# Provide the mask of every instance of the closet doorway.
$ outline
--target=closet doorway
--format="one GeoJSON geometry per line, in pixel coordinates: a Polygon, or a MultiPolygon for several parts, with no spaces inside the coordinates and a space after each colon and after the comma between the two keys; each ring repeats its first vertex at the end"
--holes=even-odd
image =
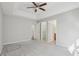
{"type": "Polygon", "coordinates": [[[56,20],[52,20],[48,21],[48,42],[52,42],[56,43],[56,20]]]}
{"type": "Polygon", "coordinates": [[[33,39],[38,40],[46,41],[47,42],[54,42],[55,44],[56,40],[56,20],[48,20],[50,21],[45,21],[37,23],[38,24],[33,25],[33,39]]]}

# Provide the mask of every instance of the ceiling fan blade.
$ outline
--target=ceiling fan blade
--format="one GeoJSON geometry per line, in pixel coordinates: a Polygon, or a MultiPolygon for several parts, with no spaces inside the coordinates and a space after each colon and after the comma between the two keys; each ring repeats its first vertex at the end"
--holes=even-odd
{"type": "Polygon", "coordinates": [[[37,8],[38,6],[35,2],[32,2],[37,8]]]}
{"type": "Polygon", "coordinates": [[[41,8],[39,8],[40,10],[45,11],[45,9],[41,8]]]}
{"type": "Polygon", "coordinates": [[[34,7],[26,7],[29,8],[36,8],[34,7]]]}
{"type": "Polygon", "coordinates": [[[47,3],[44,3],[38,6],[41,7],[45,5],[47,5],[47,3]]]}
{"type": "Polygon", "coordinates": [[[35,9],[35,12],[37,12],[37,9],[35,9]]]}

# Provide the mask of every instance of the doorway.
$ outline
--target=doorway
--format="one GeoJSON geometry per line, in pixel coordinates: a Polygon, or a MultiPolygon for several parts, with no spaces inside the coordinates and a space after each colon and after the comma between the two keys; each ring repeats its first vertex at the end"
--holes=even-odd
{"type": "Polygon", "coordinates": [[[45,21],[37,23],[38,24],[33,25],[33,39],[35,40],[39,40],[49,42],[56,43],[56,20],[48,20],[50,21],[45,21]]]}
{"type": "Polygon", "coordinates": [[[52,20],[48,21],[48,42],[52,42],[56,43],[56,20],[52,20]]]}

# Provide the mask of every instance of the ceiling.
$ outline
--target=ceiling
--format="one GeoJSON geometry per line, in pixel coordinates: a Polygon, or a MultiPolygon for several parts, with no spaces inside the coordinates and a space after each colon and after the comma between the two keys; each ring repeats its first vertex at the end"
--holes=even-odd
{"type": "Polygon", "coordinates": [[[33,6],[34,5],[30,2],[1,2],[2,10],[3,8],[3,13],[7,15],[13,15],[25,17],[30,19],[37,20],[41,20],[41,19],[49,17],[54,15],[68,11],[79,7],[79,3],[77,2],[47,2],[47,5],[42,8],[46,9],[46,11],[37,10],[39,11],[35,13],[34,10],[35,9],[28,9],[27,7],[33,6]]]}

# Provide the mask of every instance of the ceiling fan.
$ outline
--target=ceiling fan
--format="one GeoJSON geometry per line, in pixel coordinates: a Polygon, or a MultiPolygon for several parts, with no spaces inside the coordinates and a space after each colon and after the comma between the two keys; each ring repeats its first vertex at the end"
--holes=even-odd
{"type": "Polygon", "coordinates": [[[33,11],[37,12],[38,8],[39,9],[43,11],[47,11],[43,8],[42,7],[46,5],[47,5],[47,3],[43,3],[41,4],[34,2],[32,2],[34,6],[32,7],[26,7],[29,8],[34,8],[35,10],[33,11]]]}

